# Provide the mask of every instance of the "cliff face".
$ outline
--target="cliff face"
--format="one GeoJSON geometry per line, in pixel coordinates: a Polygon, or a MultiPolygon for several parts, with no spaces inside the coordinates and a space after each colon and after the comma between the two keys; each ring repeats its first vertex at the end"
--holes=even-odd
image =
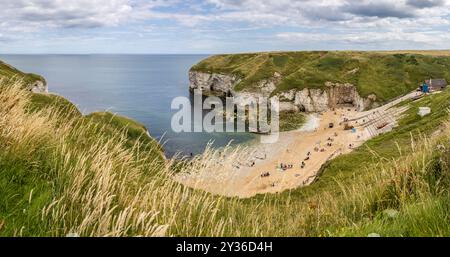
{"type": "Polygon", "coordinates": [[[212,74],[201,72],[192,71],[189,73],[190,83],[190,90],[201,89],[204,95],[229,96],[234,96],[238,103],[243,102],[249,97],[275,97],[279,99],[280,103],[280,111],[324,112],[330,109],[345,105],[351,105],[360,111],[368,109],[377,105],[376,101],[378,97],[371,95],[367,98],[361,97],[354,85],[347,83],[346,84],[326,82],[324,89],[313,89],[305,88],[301,90],[292,90],[272,95],[281,76],[277,73],[270,79],[260,81],[251,90],[236,91],[235,86],[240,83],[240,79],[232,75],[216,74],[212,74]]]}
{"type": "Polygon", "coordinates": [[[191,90],[198,89],[202,90],[206,94],[225,96],[232,94],[234,90],[234,86],[240,82],[238,78],[233,76],[218,74],[213,74],[198,72],[189,72],[190,88],[191,90]]]}
{"type": "Polygon", "coordinates": [[[48,93],[48,87],[45,81],[38,80],[33,82],[28,86],[32,92],[37,93],[48,93]]]}

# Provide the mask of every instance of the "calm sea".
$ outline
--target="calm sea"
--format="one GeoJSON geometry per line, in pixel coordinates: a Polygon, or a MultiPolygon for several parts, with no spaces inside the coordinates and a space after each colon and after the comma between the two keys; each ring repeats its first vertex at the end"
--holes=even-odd
{"type": "Polygon", "coordinates": [[[174,133],[171,128],[171,117],[178,110],[170,110],[172,99],[179,96],[189,97],[189,89],[188,71],[194,64],[207,57],[206,55],[0,55],[0,59],[16,67],[25,72],[37,73],[45,77],[51,92],[61,95],[77,105],[80,110],[85,114],[96,111],[106,110],[133,118],[146,125],[151,135],[163,142],[167,157],[179,152],[186,155],[201,153],[209,141],[213,140],[215,148],[227,145],[232,139],[235,144],[248,142],[256,136],[246,133],[174,133]]]}

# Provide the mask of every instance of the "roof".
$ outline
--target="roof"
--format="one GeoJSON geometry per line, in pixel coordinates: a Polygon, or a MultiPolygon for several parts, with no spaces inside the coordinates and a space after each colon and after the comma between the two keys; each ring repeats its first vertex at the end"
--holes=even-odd
{"type": "Polygon", "coordinates": [[[425,82],[428,86],[433,87],[446,87],[447,85],[447,81],[444,79],[429,79],[431,80],[426,80],[425,82]]]}

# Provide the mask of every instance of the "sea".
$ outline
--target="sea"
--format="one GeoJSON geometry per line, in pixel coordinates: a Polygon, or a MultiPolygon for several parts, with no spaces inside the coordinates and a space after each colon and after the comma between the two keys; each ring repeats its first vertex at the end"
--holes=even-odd
{"type": "Polygon", "coordinates": [[[167,157],[178,156],[189,156],[201,153],[209,143],[216,148],[228,145],[246,144],[256,139],[256,135],[249,133],[227,133],[185,132],[177,133],[172,130],[171,124],[172,116],[180,110],[171,108],[172,101],[177,97],[185,97],[190,98],[188,72],[191,67],[209,55],[0,55],[0,60],[10,64],[24,72],[42,75],[46,79],[50,92],[63,96],[75,104],[83,114],[99,111],[108,111],[134,119],[145,125],[152,136],[161,142],[167,157]]]}

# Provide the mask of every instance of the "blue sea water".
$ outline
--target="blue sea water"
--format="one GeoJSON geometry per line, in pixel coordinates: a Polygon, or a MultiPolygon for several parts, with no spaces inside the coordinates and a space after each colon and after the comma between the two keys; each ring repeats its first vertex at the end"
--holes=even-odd
{"type": "Polygon", "coordinates": [[[213,140],[216,147],[224,146],[232,140],[234,144],[244,143],[256,137],[250,133],[174,133],[171,128],[171,117],[178,110],[171,110],[171,103],[174,98],[180,96],[189,97],[189,87],[188,72],[190,67],[208,56],[205,55],[0,55],[0,59],[12,65],[25,72],[37,73],[45,77],[48,83],[49,91],[63,96],[76,104],[85,115],[91,112],[106,110],[130,117],[146,125],[151,135],[162,142],[167,156],[172,156],[178,152],[184,155],[197,154],[202,152],[209,141],[213,140]]]}

